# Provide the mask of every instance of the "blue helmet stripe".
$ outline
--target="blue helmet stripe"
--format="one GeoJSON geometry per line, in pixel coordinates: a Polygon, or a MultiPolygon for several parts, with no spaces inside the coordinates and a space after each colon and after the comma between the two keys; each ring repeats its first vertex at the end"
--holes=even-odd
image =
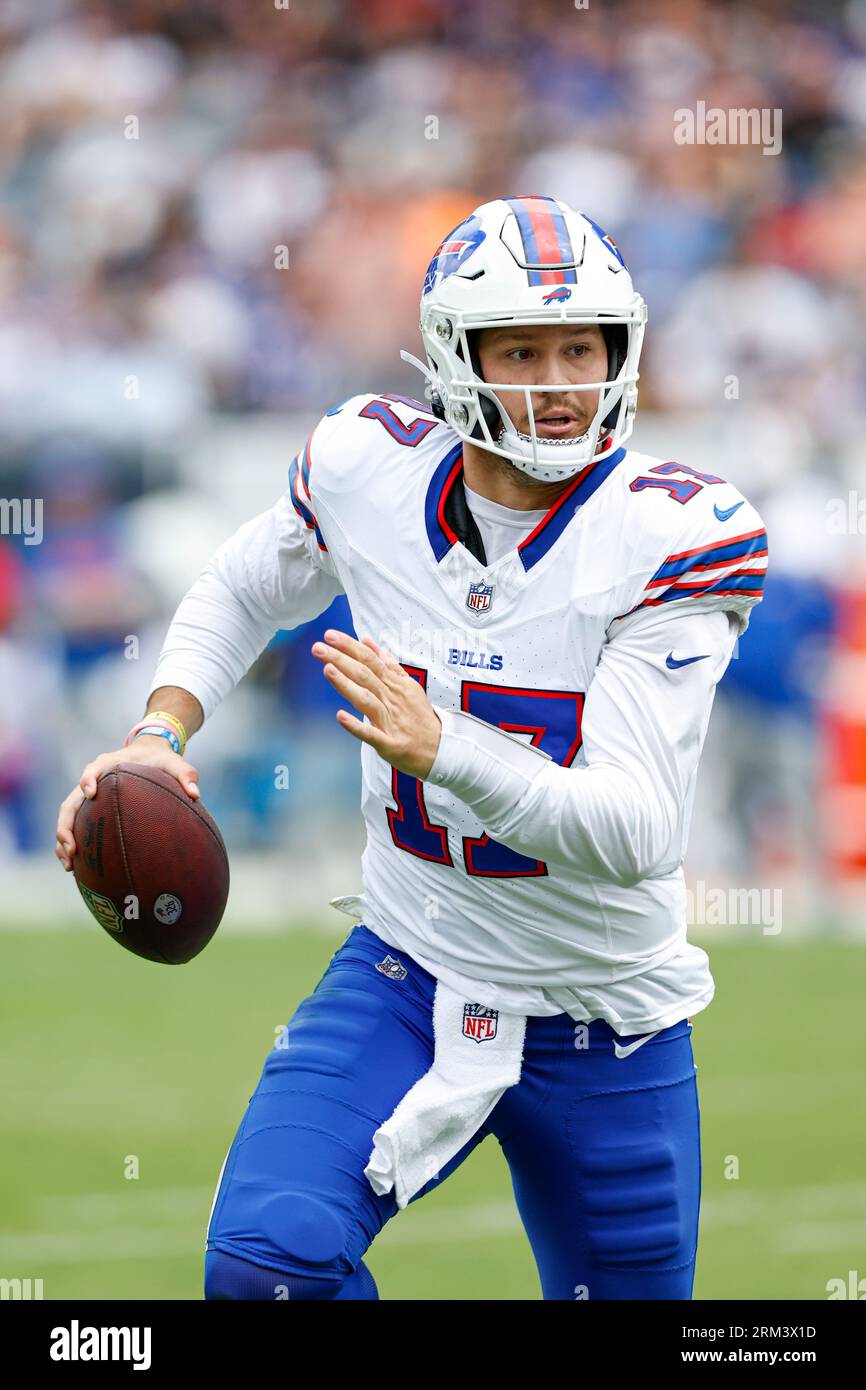
{"type": "MultiPolygon", "coordinates": [[[[525,258],[529,264],[542,264],[550,266],[552,270],[531,269],[527,272],[530,286],[552,283],[551,272],[557,265],[566,265],[574,261],[574,253],[566,221],[555,200],[547,195],[532,195],[532,197],[512,197],[504,200],[512,209],[515,215],[522,240],[525,258]],[[550,258],[548,246],[543,255],[539,245],[538,234],[543,230],[535,224],[539,213],[532,210],[532,204],[543,203],[550,205],[544,211],[550,218],[558,249],[558,262],[550,258]]],[[[576,271],[572,268],[555,271],[555,279],[561,282],[576,284],[576,271]]]]}

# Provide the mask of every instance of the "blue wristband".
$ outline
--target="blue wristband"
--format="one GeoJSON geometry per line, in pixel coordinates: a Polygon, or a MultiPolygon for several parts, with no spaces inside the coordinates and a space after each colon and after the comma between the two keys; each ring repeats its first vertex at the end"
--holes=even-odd
{"type": "Polygon", "coordinates": [[[168,740],[175,753],[180,754],[180,742],[176,733],[172,730],[160,725],[154,725],[150,726],[145,726],[137,730],[134,736],[134,739],[144,734],[161,736],[168,740]]]}

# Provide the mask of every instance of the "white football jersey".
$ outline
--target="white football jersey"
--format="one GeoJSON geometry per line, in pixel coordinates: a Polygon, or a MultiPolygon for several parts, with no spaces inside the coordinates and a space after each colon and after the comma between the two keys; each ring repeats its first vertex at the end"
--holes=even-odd
{"type": "Polygon", "coordinates": [[[348,596],[356,631],[387,647],[425,690],[443,720],[442,742],[430,776],[423,783],[390,767],[369,745],[361,745],[366,842],[360,892],[343,903],[389,944],[477,1002],[509,1012],[607,1019],[623,1036],[665,1027],[704,1008],[714,991],[705,951],[687,942],[683,862],[699,758],[715,690],[760,593],[767,562],[767,536],[756,510],[724,479],[622,448],[583,469],[551,508],[490,565],[462,487],[462,441],[423,404],[388,393],[353,397],[326,413],[291,466],[288,495],[221,546],[182,603],[169,631],[152,686],[179,685],[197,695],[206,715],[248,668],[275,630],[315,617],[341,590],[348,596]]]}

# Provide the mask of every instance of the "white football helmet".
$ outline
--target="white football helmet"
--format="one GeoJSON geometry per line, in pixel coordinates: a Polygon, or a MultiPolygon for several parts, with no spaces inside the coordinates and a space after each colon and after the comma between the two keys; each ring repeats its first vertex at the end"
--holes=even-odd
{"type": "Polygon", "coordinates": [[[432,409],[464,439],[506,459],[536,479],[547,481],[569,478],[594,459],[615,449],[631,434],[637,403],[638,366],[647,312],[614,241],[590,218],[551,196],[526,196],[493,200],[482,205],[445,237],[427,268],[421,299],[420,328],[428,366],[404,350],[400,356],[417,366],[428,379],[426,394],[432,409]],[[520,385],[484,381],[468,332],[512,324],[569,324],[599,324],[608,346],[607,380],[589,383],[520,385]],[[532,396],[545,391],[562,395],[564,391],[599,391],[599,405],[588,431],[579,438],[545,439],[537,436],[532,396]],[[496,394],[500,391],[524,390],[530,434],[519,432],[496,394]]]}

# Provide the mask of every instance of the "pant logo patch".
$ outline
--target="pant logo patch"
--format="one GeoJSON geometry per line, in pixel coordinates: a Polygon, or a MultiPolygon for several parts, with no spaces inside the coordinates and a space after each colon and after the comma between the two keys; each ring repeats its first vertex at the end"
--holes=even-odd
{"type": "Polygon", "coordinates": [[[375,964],[375,968],[381,973],[394,980],[401,981],[407,977],[408,972],[406,968],[399,960],[387,954],[384,960],[375,964]]]}

